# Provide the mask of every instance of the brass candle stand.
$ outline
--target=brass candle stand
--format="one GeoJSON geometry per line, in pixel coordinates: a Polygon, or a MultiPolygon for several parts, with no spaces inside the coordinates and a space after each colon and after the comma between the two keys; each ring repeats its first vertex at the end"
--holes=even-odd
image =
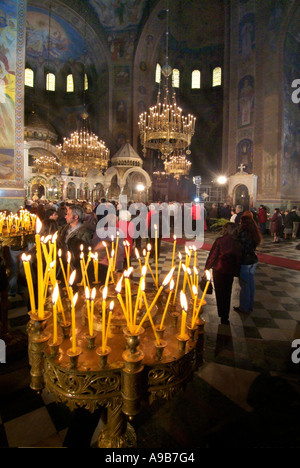
{"type": "MultiPolygon", "coordinates": [[[[72,352],[71,344],[72,334],[69,323],[63,323],[58,313],[58,335],[57,342],[53,344],[53,321],[51,311],[47,310],[42,320],[31,314],[28,330],[29,338],[29,351],[31,370],[31,387],[38,392],[45,388],[54,395],[56,401],[64,403],[72,410],[80,407],[92,412],[101,406],[107,409],[107,420],[98,437],[98,448],[108,448],[137,447],[135,432],[130,422],[141,410],[142,401],[148,401],[150,405],[154,400],[161,398],[168,399],[185,386],[203,361],[203,347],[204,321],[198,317],[195,327],[186,334],[183,338],[179,338],[179,323],[178,319],[180,308],[177,302],[165,315],[164,325],[161,331],[159,326],[166,301],[158,301],[157,308],[152,310],[158,341],[147,319],[137,334],[130,332],[124,319],[122,324],[120,319],[112,325],[107,347],[103,349],[101,331],[101,301],[97,303],[96,296],[92,336],[88,331],[86,311],[86,302],[83,293],[79,296],[76,311],[76,352],[72,352]]],[[[63,296],[62,301],[67,322],[71,322],[69,300],[63,296]]],[[[98,289],[98,300],[102,293],[98,289]]]]}

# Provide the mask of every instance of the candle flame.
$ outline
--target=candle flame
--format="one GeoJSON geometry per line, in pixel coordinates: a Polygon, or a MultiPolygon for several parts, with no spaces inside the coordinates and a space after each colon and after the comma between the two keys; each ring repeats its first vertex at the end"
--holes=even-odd
{"type": "Polygon", "coordinates": [[[173,278],[172,277],[170,284],[170,290],[171,292],[174,288],[175,283],[173,278]]]}
{"type": "Polygon", "coordinates": [[[164,286],[166,286],[170,281],[172,277],[173,273],[175,269],[175,267],[173,267],[165,278],[162,284],[164,286]]]}
{"type": "Polygon", "coordinates": [[[107,245],[105,241],[102,241],[102,244],[105,248],[107,245]]]}
{"type": "Polygon", "coordinates": [[[39,233],[42,227],[42,224],[39,218],[37,216],[36,221],[36,234],[40,234],[39,233]]]}
{"type": "Polygon", "coordinates": [[[91,295],[91,300],[93,301],[95,298],[96,294],[96,290],[95,286],[92,290],[91,295]]]}
{"type": "Polygon", "coordinates": [[[144,265],[142,268],[142,272],[141,273],[143,277],[146,275],[147,271],[147,267],[144,265]]]}
{"type": "Polygon", "coordinates": [[[117,284],[116,288],[115,289],[119,294],[121,291],[121,287],[123,276],[122,276],[117,284]]]}
{"type": "Polygon", "coordinates": [[[180,300],[182,309],[184,309],[186,313],[187,311],[187,302],[185,293],[182,290],[180,293],[180,300]]]}
{"type": "Polygon", "coordinates": [[[150,251],[151,249],[151,245],[149,242],[147,245],[147,250],[150,251]]]}
{"type": "Polygon", "coordinates": [[[59,249],[58,252],[58,257],[61,257],[62,253],[61,249],[59,249]]]}
{"type": "Polygon", "coordinates": [[[80,250],[83,251],[83,244],[80,245],[80,250]]]}
{"type": "Polygon", "coordinates": [[[207,270],[205,270],[205,274],[206,274],[207,281],[210,281],[211,277],[210,272],[207,270]]]}
{"type": "Polygon", "coordinates": [[[198,289],[194,284],[192,288],[193,290],[193,294],[196,295],[198,294],[198,289]]]}
{"type": "Polygon", "coordinates": [[[173,236],[174,240],[176,240],[176,235],[173,236]]]}
{"type": "Polygon", "coordinates": [[[135,248],[135,254],[137,259],[141,258],[140,257],[139,252],[137,248],[135,248]]]}
{"type": "Polygon", "coordinates": [[[103,293],[102,294],[103,300],[106,300],[107,296],[107,287],[106,285],[103,289],[103,293]]]}
{"type": "Polygon", "coordinates": [[[78,293],[77,291],[73,298],[73,303],[74,307],[75,307],[78,297],[78,293]]]}
{"type": "Polygon", "coordinates": [[[56,242],[58,234],[58,231],[57,231],[53,234],[52,239],[51,243],[52,241],[52,243],[56,242]]]}
{"type": "Polygon", "coordinates": [[[178,255],[180,262],[182,258],[182,256],[180,252],[179,251],[178,255]]]}
{"type": "Polygon", "coordinates": [[[52,300],[53,304],[56,304],[58,297],[59,291],[57,282],[56,282],[52,296],[52,300]]]}
{"type": "Polygon", "coordinates": [[[110,310],[112,311],[114,307],[114,301],[111,301],[110,304],[110,310]]]}
{"type": "Polygon", "coordinates": [[[68,250],[67,255],[67,262],[70,263],[71,259],[71,254],[68,250]]]}
{"type": "Polygon", "coordinates": [[[111,257],[114,257],[114,250],[112,250],[111,255],[111,257]]]}
{"type": "Polygon", "coordinates": [[[69,281],[69,285],[72,286],[75,278],[76,272],[76,270],[75,270],[71,273],[69,281]]]}
{"type": "Polygon", "coordinates": [[[197,276],[198,274],[198,270],[194,265],[193,270],[194,268],[194,272],[197,276]]]}
{"type": "Polygon", "coordinates": [[[87,300],[90,298],[90,294],[89,289],[86,285],[85,292],[85,296],[87,300]]]}

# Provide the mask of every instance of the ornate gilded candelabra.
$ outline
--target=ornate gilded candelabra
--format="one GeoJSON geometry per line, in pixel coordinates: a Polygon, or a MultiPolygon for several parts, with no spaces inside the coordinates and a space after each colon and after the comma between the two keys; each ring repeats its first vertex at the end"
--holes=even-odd
{"type": "MultiPolygon", "coordinates": [[[[199,300],[196,291],[192,286],[193,277],[185,270],[179,302],[175,295],[174,265],[160,286],[154,281],[147,289],[145,279],[146,268],[151,268],[146,255],[139,282],[134,282],[130,277],[133,270],[131,266],[119,277],[113,269],[114,261],[111,255],[105,284],[101,285],[96,281],[90,286],[84,268],[81,282],[75,295],[73,289],[75,271],[69,276],[64,270],[65,288],[59,288],[54,274],[47,269],[51,292],[44,303],[38,292],[38,308],[33,298],[28,330],[31,373],[31,387],[38,392],[45,388],[54,395],[57,401],[66,404],[71,410],[81,407],[93,412],[101,406],[107,409],[107,421],[100,433],[97,447],[135,447],[137,443],[135,432],[130,422],[140,412],[142,402],[146,401],[150,403],[159,398],[169,399],[176,392],[184,387],[201,364],[203,357],[203,341],[205,321],[201,317],[204,295],[199,300]],[[189,288],[192,295],[188,304],[184,288],[189,288]]],[[[46,263],[50,267],[53,251],[50,244],[48,251],[43,247],[46,263]]],[[[44,276],[41,290],[46,298],[46,285],[44,276]]],[[[24,268],[28,270],[28,258],[24,258],[24,268]]],[[[37,254],[41,246],[37,235],[37,254]]],[[[28,274],[28,288],[32,288],[28,274]]]]}

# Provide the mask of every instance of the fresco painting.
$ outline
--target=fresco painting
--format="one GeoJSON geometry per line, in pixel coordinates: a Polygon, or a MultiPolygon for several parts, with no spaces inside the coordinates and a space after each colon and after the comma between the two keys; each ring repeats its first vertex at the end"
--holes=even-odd
{"type": "Polygon", "coordinates": [[[15,89],[16,83],[15,79],[16,69],[16,52],[17,30],[17,9],[16,2],[2,2],[0,13],[0,180],[14,180],[14,158],[15,136],[15,89]]]}

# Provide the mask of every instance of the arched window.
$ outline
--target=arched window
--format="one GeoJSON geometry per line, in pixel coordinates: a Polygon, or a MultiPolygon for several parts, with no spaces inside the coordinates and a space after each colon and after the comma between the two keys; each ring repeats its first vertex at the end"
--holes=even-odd
{"type": "Polygon", "coordinates": [[[46,90],[49,91],[55,91],[55,75],[52,73],[47,73],[46,78],[46,90]]]}
{"type": "Polygon", "coordinates": [[[198,70],[193,70],[192,75],[191,84],[191,88],[194,89],[200,89],[201,85],[201,72],[198,70]]]}
{"type": "Polygon", "coordinates": [[[85,74],[84,77],[84,91],[88,90],[88,86],[89,86],[87,74],[85,74]]]}
{"type": "Polygon", "coordinates": [[[222,76],[221,67],[215,67],[213,71],[212,84],[213,88],[215,86],[220,86],[222,81],[222,76]]]}
{"type": "Polygon", "coordinates": [[[25,71],[24,82],[25,86],[34,87],[34,73],[32,69],[28,68],[26,68],[25,71]]]}
{"type": "Polygon", "coordinates": [[[159,63],[158,62],[156,66],[155,77],[155,81],[156,83],[160,83],[161,81],[161,67],[159,63]]]}
{"type": "Polygon", "coordinates": [[[66,91],[69,92],[74,92],[74,85],[73,76],[74,75],[71,74],[67,75],[66,91]]]}
{"type": "Polygon", "coordinates": [[[175,88],[179,88],[180,78],[180,73],[178,69],[173,69],[172,76],[172,86],[175,88]]]}

